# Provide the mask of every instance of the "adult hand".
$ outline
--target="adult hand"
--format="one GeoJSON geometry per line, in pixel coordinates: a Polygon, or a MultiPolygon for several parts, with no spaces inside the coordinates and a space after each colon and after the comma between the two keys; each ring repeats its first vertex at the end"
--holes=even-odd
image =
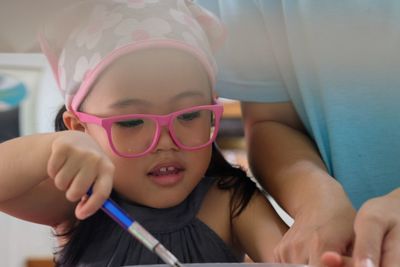
{"type": "Polygon", "coordinates": [[[354,262],[352,258],[350,257],[343,256],[336,252],[327,252],[322,255],[321,260],[324,266],[329,267],[352,267],[354,266],[354,262]]]}
{"type": "Polygon", "coordinates": [[[356,235],[355,240],[352,260],[345,259],[338,253],[327,252],[322,257],[322,262],[328,267],[345,267],[349,266],[360,267],[392,267],[399,266],[400,260],[400,189],[398,189],[385,196],[372,199],[366,202],[361,208],[357,214],[354,227],[356,235]]]}
{"type": "Polygon", "coordinates": [[[372,199],[366,202],[360,209],[356,217],[354,228],[356,236],[354,245],[353,256],[356,267],[394,267],[400,265],[400,187],[392,192],[384,196],[372,199]]]}
{"type": "Polygon", "coordinates": [[[340,254],[346,255],[354,237],[353,226],[355,215],[355,210],[351,207],[350,203],[331,203],[328,205],[322,205],[316,201],[315,206],[306,208],[302,213],[296,216],[294,224],[285,235],[275,252],[277,262],[285,262],[301,264],[309,264],[315,266],[322,266],[321,255],[326,251],[334,251],[340,254]]]}

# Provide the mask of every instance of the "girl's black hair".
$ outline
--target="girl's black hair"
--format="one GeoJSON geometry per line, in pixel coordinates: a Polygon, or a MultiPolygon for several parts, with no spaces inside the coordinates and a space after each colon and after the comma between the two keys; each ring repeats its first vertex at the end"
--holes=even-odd
{"type": "MultiPolygon", "coordinates": [[[[245,171],[239,166],[233,166],[226,160],[215,143],[212,146],[212,154],[210,163],[206,172],[205,176],[217,178],[217,187],[222,190],[230,190],[232,194],[230,206],[231,221],[243,211],[251,199],[256,190],[256,186],[247,175],[245,171]]],[[[79,222],[64,233],[56,235],[67,240],[66,244],[62,246],[56,254],[56,262],[57,266],[76,266],[82,254],[88,244],[96,241],[101,242],[108,236],[116,225],[113,221],[108,219],[104,212],[100,211],[85,220],[79,222]]],[[[59,111],[55,120],[55,131],[62,131],[68,130],[63,121],[63,114],[66,110],[64,105],[59,111]]],[[[115,192],[112,192],[111,197],[118,203],[118,198],[115,192]]]]}

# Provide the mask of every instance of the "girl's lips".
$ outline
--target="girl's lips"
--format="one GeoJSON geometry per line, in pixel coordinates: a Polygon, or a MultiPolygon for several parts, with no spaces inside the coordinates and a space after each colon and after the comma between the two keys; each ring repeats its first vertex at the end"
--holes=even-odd
{"type": "Polygon", "coordinates": [[[178,163],[162,163],[164,164],[159,164],[152,168],[151,171],[146,175],[150,176],[151,180],[157,184],[157,185],[164,186],[172,186],[176,184],[183,179],[183,175],[184,169],[182,165],[178,163]]]}

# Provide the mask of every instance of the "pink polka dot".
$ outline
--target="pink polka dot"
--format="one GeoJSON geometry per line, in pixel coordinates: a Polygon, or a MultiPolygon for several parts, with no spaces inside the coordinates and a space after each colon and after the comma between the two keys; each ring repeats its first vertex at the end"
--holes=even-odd
{"type": "Polygon", "coordinates": [[[128,3],[131,4],[140,4],[144,3],[144,0],[128,0],[128,3]]]}
{"type": "Polygon", "coordinates": [[[195,22],[193,18],[192,17],[185,14],[184,16],[184,20],[186,24],[187,23],[190,27],[195,27],[195,22]]]}
{"type": "Polygon", "coordinates": [[[102,25],[100,21],[98,22],[100,23],[94,23],[90,25],[87,29],[87,33],[89,34],[93,34],[99,32],[100,30],[102,25]]]}
{"type": "Polygon", "coordinates": [[[143,30],[137,30],[133,32],[132,33],[131,35],[134,40],[142,40],[149,39],[150,37],[149,33],[147,31],[143,30]]]}
{"type": "Polygon", "coordinates": [[[202,26],[209,29],[213,28],[214,24],[214,21],[208,17],[203,15],[204,16],[199,16],[196,18],[202,26]]]}

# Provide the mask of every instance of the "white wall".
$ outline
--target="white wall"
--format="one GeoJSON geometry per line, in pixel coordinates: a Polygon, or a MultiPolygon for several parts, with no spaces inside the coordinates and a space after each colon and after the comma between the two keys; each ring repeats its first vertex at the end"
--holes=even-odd
{"type": "MultiPolygon", "coordinates": [[[[36,132],[48,132],[53,130],[52,126],[55,115],[62,102],[60,97],[50,69],[42,55],[34,54],[0,54],[0,71],[5,72],[20,78],[28,87],[32,89],[29,93],[31,97],[22,104],[20,116],[20,127],[23,135],[30,134],[36,132]]],[[[26,222],[14,218],[0,212],[0,266],[15,267],[21,267],[25,266],[25,260],[29,257],[51,257],[55,244],[51,230],[49,227],[26,222]]]]}
{"type": "Polygon", "coordinates": [[[0,235],[1,239],[0,246],[0,266],[19,267],[25,266],[25,260],[29,257],[51,257],[54,245],[51,229],[47,227],[22,221],[0,213],[0,235]]]}

